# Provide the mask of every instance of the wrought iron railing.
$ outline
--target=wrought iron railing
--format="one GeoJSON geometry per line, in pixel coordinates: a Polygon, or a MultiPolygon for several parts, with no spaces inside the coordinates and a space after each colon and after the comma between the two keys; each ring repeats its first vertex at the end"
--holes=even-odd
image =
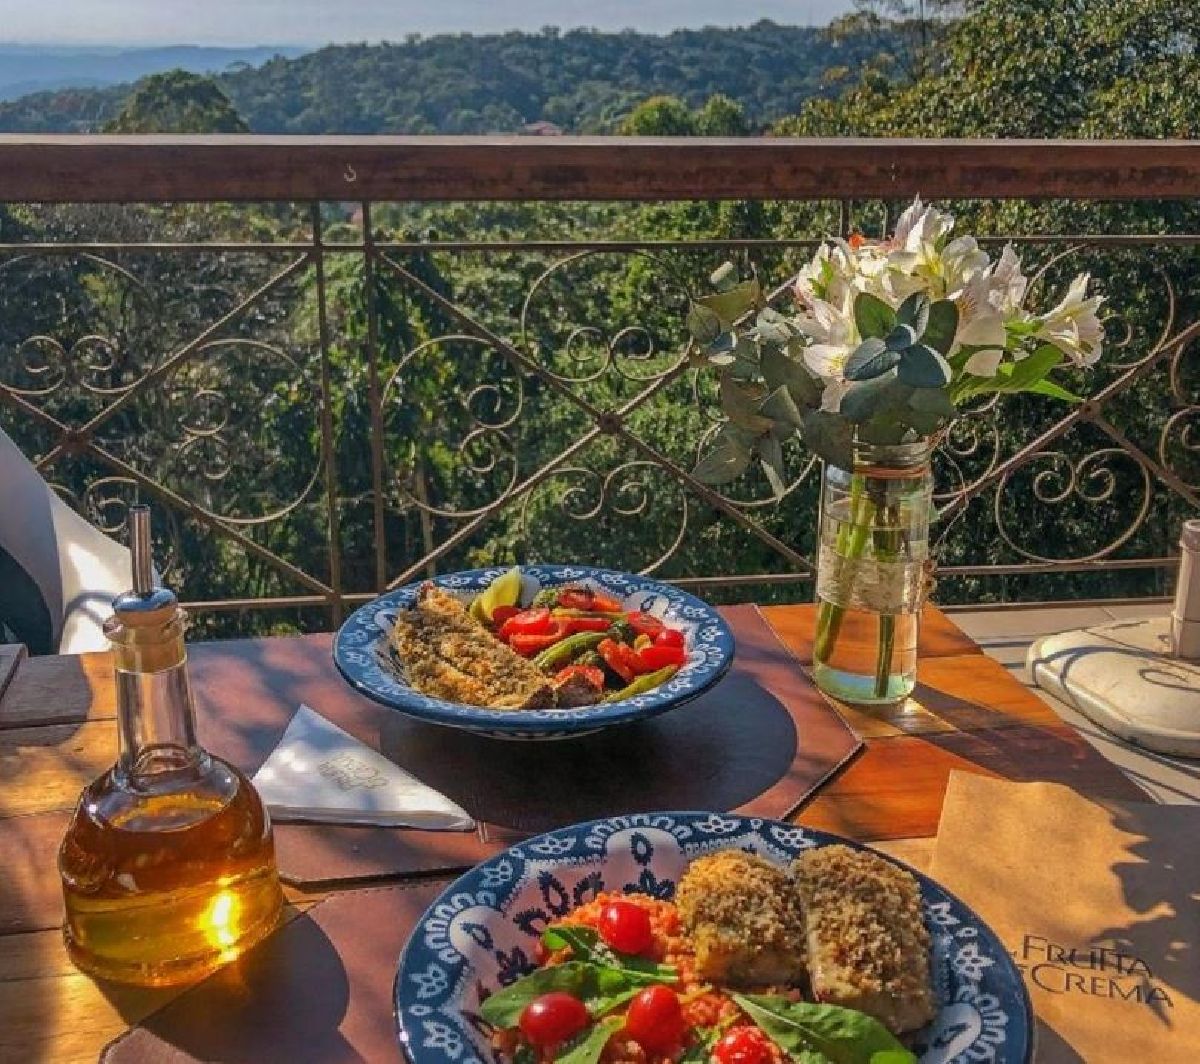
{"type": "Polygon", "coordinates": [[[710,594],[803,597],[812,574],[816,463],[798,444],[789,455],[789,491],[779,503],[753,474],[718,492],[689,474],[699,443],[718,423],[711,382],[688,362],[681,321],[687,298],[722,258],[734,257],[782,282],[823,235],[880,229],[913,193],[953,202],[974,230],[1017,244],[1049,291],[1078,268],[1091,268],[1109,297],[1109,355],[1103,367],[1070,383],[1087,399],[1072,408],[1031,397],[978,407],[958,423],[938,452],[942,599],[1161,593],[1171,568],[1179,518],[1198,506],[1200,462],[1193,428],[1200,406],[1190,353],[1198,332],[1200,145],[1174,143],[868,142],[322,138],[7,138],[0,144],[0,320],[0,420],[68,499],[116,535],[135,496],[160,507],[164,552],[194,607],[216,616],[211,631],[247,630],[246,612],[298,614],[301,625],[329,625],[352,603],[436,569],[522,558],[569,558],[655,572],[710,594]],[[681,219],[653,203],[721,200],[743,205],[681,219]]]}

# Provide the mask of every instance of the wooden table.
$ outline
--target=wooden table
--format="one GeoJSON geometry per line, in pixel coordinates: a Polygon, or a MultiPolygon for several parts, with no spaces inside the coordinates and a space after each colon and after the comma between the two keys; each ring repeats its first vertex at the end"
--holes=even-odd
{"type": "MultiPolygon", "coordinates": [[[[1018,779],[1048,779],[1071,783],[1084,792],[1112,794],[1129,785],[1081,736],[943,614],[929,610],[923,628],[919,687],[908,702],[875,714],[841,707],[846,719],[866,739],[865,751],[798,813],[797,821],[871,842],[919,867],[928,861],[948,774],[955,768],[1018,779]]],[[[72,808],[81,787],[115,758],[115,693],[108,654],[28,659],[0,652],[0,842],[9,818],[72,808]]],[[[56,877],[51,839],[42,852],[13,855],[11,867],[0,870],[0,1061],[94,1061],[107,1042],[178,995],[178,990],[150,991],[98,985],[70,966],[57,928],[10,934],[12,911],[40,877],[56,877]]],[[[811,660],[813,612],[809,606],[765,608],[766,617],[802,661],[811,660]]],[[[293,912],[302,911],[326,895],[288,889],[293,912]]]]}

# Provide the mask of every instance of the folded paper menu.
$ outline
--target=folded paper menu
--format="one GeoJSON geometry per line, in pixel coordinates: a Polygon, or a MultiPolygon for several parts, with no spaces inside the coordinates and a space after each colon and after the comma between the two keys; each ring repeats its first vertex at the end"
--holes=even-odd
{"type": "Polygon", "coordinates": [[[930,874],[979,912],[1004,941],[1022,973],[1037,1015],[1036,1064],[1127,1062],[1194,1064],[1200,1055],[1200,807],[1135,803],[1095,803],[1059,784],[1011,783],[956,771],[949,780],[930,874]]]}
{"type": "Polygon", "coordinates": [[[471,830],[475,823],[462,808],[303,704],[288,725],[283,737],[252,780],[276,821],[309,821],[356,825],[416,827],[428,830],[471,830]]]}

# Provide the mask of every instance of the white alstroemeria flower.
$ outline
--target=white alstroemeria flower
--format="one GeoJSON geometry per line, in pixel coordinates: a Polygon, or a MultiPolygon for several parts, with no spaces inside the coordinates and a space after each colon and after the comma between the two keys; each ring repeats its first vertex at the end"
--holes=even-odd
{"type": "Polygon", "coordinates": [[[999,259],[988,271],[989,286],[988,299],[992,306],[1003,315],[1011,317],[1020,312],[1028,286],[1028,280],[1022,273],[1020,261],[1011,244],[1006,244],[999,259]]]}
{"type": "Polygon", "coordinates": [[[1062,301],[1049,312],[1034,319],[1040,324],[1035,336],[1057,347],[1077,366],[1090,366],[1100,358],[1105,329],[1096,314],[1104,298],[1099,296],[1086,297],[1090,274],[1084,273],[1074,279],[1062,301]]]}
{"type": "Polygon", "coordinates": [[[803,358],[810,371],[820,377],[842,379],[845,361],[858,345],[859,341],[852,312],[811,296],[795,320],[796,325],[813,342],[803,351],[803,358]]]}
{"type": "Polygon", "coordinates": [[[1007,321],[1024,317],[1021,308],[1028,282],[1021,272],[1020,263],[1011,246],[1007,245],[998,261],[985,269],[974,272],[958,292],[953,295],[959,310],[959,326],[953,351],[965,345],[989,349],[975,353],[965,367],[967,372],[980,376],[994,376],[1001,358],[1000,351],[1008,346],[1007,321]]]}
{"type": "Polygon", "coordinates": [[[952,215],[923,204],[918,195],[909,207],[903,212],[898,220],[891,244],[894,249],[910,252],[917,252],[924,244],[936,244],[953,229],[954,219],[952,215]]]}
{"type": "Polygon", "coordinates": [[[844,240],[821,243],[810,262],[799,271],[793,287],[795,296],[803,304],[815,297],[837,306],[842,306],[851,298],[858,272],[855,250],[844,240]]]}
{"type": "Polygon", "coordinates": [[[850,389],[851,383],[840,377],[828,377],[823,379],[824,387],[821,394],[821,404],[820,409],[825,412],[836,413],[840,412],[841,404],[845,395],[850,389]]]}

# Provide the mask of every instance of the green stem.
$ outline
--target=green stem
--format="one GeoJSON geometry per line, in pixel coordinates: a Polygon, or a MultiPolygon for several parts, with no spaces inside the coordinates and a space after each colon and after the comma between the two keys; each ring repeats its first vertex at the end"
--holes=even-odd
{"type": "MultiPolygon", "coordinates": [[[[894,658],[896,619],[895,614],[881,613],[879,617],[879,632],[874,694],[877,699],[886,697],[894,658]]],[[[892,561],[900,555],[901,535],[898,506],[893,505],[879,506],[878,513],[879,523],[883,526],[875,531],[874,538],[875,554],[878,561],[892,561]]]]}
{"type": "MultiPolygon", "coordinates": [[[[866,479],[862,474],[854,473],[851,478],[848,520],[839,526],[835,548],[836,556],[846,560],[856,560],[861,558],[871,533],[872,504],[866,490],[866,479]]],[[[814,655],[816,660],[828,661],[837,642],[846,607],[822,598],[819,608],[815,637],[814,655]]],[[[854,567],[842,564],[839,570],[839,585],[836,597],[842,601],[850,594],[854,567]]]]}

